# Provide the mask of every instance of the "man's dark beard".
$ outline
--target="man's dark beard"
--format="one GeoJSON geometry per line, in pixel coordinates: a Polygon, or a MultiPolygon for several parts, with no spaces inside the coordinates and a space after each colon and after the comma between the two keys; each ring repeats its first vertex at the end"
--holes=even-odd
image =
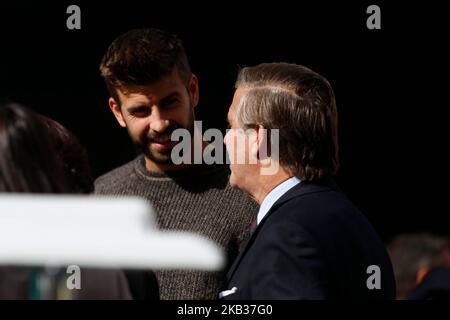
{"type": "Polygon", "coordinates": [[[137,143],[137,145],[148,159],[158,164],[172,164],[171,155],[171,149],[167,149],[167,150],[160,153],[155,154],[155,152],[151,150],[151,143],[155,141],[165,141],[170,140],[171,135],[173,131],[179,127],[176,123],[166,129],[163,133],[158,133],[142,134],[137,143]]]}
{"type": "MultiPolygon", "coordinates": [[[[174,124],[169,127],[162,133],[158,133],[142,134],[138,141],[133,142],[146,157],[148,159],[155,163],[160,164],[173,164],[171,156],[172,148],[168,148],[168,149],[160,153],[156,153],[152,151],[150,146],[152,142],[159,141],[165,141],[170,140],[173,131],[182,127],[178,124],[174,124]]],[[[189,131],[192,137],[194,130],[193,120],[189,128],[184,128],[189,131]]]]}

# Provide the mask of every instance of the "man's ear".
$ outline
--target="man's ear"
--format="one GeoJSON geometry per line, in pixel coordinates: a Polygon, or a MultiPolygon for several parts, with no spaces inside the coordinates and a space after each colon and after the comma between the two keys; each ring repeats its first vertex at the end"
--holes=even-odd
{"type": "Polygon", "coordinates": [[[198,105],[199,99],[199,90],[198,79],[195,74],[192,74],[191,78],[189,82],[189,87],[188,87],[190,99],[191,99],[191,103],[194,108],[198,105]]]}
{"type": "Polygon", "coordinates": [[[254,130],[249,136],[250,140],[249,145],[250,143],[251,156],[254,161],[257,160],[261,160],[259,161],[266,159],[271,155],[269,154],[268,156],[267,143],[267,130],[261,125],[257,125],[253,130],[254,130]]]}
{"type": "Polygon", "coordinates": [[[269,158],[270,156],[270,151],[268,135],[268,131],[265,127],[261,125],[257,125],[255,129],[256,131],[257,137],[258,151],[258,155],[257,155],[259,160],[265,160],[269,158]]]}
{"type": "Polygon", "coordinates": [[[110,97],[108,101],[109,105],[110,108],[116,118],[118,122],[122,127],[126,127],[126,123],[123,118],[120,105],[117,103],[113,97],[110,97]]]}

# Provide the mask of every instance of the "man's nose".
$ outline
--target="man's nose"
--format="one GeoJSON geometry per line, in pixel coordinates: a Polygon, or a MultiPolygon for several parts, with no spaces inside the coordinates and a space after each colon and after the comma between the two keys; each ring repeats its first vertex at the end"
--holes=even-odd
{"type": "Polygon", "coordinates": [[[228,129],[226,129],[226,133],[224,137],[224,144],[228,147],[230,147],[233,141],[232,141],[234,138],[233,134],[234,130],[230,128],[228,129]]]}
{"type": "Polygon", "coordinates": [[[164,114],[159,111],[158,108],[154,108],[152,112],[152,114],[150,118],[150,129],[153,131],[161,133],[165,131],[169,126],[170,125],[170,121],[165,117],[164,118],[164,114]]]}

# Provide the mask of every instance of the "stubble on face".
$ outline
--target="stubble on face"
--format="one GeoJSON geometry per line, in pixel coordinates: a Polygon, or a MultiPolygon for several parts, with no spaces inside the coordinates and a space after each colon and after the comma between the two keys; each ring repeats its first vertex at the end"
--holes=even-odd
{"type": "Polygon", "coordinates": [[[178,143],[175,141],[171,142],[171,134],[177,129],[185,129],[189,131],[192,137],[194,130],[194,114],[192,111],[189,115],[188,125],[184,126],[175,122],[171,123],[163,132],[156,132],[152,130],[142,132],[138,139],[133,141],[138,150],[144,154],[147,159],[157,164],[164,165],[169,165],[174,164],[171,155],[173,147],[178,143]]]}

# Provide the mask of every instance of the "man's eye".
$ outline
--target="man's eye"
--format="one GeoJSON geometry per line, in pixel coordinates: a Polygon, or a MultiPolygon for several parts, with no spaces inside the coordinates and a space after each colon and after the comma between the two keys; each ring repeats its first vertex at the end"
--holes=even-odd
{"type": "Polygon", "coordinates": [[[161,107],[166,108],[173,106],[180,101],[178,100],[180,99],[175,98],[173,98],[162,102],[161,105],[161,107]]]}
{"type": "Polygon", "coordinates": [[[136,116],[143,116],[148,114],[149,113],[149,109],[147,108],[140,108],[132,110],[131,115],[136,116]]]}

